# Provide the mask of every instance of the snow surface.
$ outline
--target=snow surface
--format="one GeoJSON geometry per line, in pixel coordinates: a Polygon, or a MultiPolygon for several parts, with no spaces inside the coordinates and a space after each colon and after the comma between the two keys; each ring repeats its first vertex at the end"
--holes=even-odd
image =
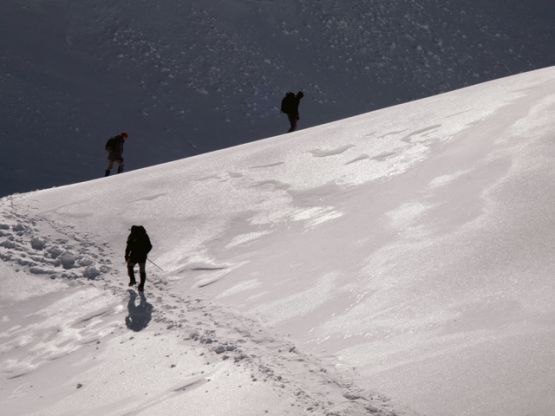
{"type": "Polygon", "coordinates": [[[130,135],[125,149],[126,169],[131,170],[279,134],[289,128],[285,116],[279,113],[279,103],[286,91],[304,90],[300,129],[500,77],[555,64],[555,12],[551,0],[384,0],[208,0],[1,0],[0,5],[0,148],[0,196],[95,178],[104,174],[105,162],[104,144],[109,137],[125,129],[130,135]],[[41,156],[40,163],[35,160],[33,151],[41,156]]]}
{"type": "Polygon", "coordinates": [[[9,415],[304,415],[546,416],[555,410],[555,358],[554,203],[555,67],[483,84],[289,134],[119,175],[42,191],[8,196],[0,200],[0,269],[2,284],[0,315],[0,406],[9,415]],[[155,246],[150,258],[164,271],[149,263],[145,296],[127,288],[122,250],[131,224],[144,224],[155,246]]]}

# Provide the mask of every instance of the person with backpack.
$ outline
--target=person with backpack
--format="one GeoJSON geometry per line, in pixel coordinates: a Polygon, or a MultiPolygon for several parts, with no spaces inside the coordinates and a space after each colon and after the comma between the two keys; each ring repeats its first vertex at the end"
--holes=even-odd
{"type": "Polygon", "coordinates": [[[146,263],[148,254],[152,248],[152,245],[148,235],[144,227],[140,225],[133,225],[130,230],[125,251],[125,260],[127,264],[127,268],[129,279],[129,286],[134,286],[136,283],[134,272],[134,268],[137,263],[139,264],[140,276],[140,282],[137,288],[139,292],[143,292],[146,279],[146,263]]]}
{"type": "Polygon", "coordinates": [[[105,176],[109,176],[113,167],[114,163],[118,163],[117,174],[122,173],[124,169],[124,160],[122,156],[123,152],[123,146],[128,137],[128,132],[123,132],[111,138],[106,142],[105,149],[108,153],[108,164],[105,172],[105,176]]]}
{"type": "Polygon", "coordinates": [[[288,92],[282,100],[281,107],[281,111],[287,115],[290,123],[290,128],[287,132],[294,132],[297,128],[299,118],[299,107],[300,101],[304,96],[303,92],[299,91],[296,95],[292,92],[288,92]]]}

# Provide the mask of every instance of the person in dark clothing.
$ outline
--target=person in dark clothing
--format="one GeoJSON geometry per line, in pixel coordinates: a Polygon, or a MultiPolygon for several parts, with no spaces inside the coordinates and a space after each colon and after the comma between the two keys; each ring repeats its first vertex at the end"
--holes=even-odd
{"type": "Polygon", "coordinates": [[[152,245],[148,235],[144,227],[139,225],[132,225],[127,241],[125,252],[125,260],[127,263],[127,267],[129,279],[129,286],[135,285],[136,283],[134,272],[134,267],[138,262],[140,271],[140,282],[138,286],[139,293],[143,291],[146,278],[146,262],[148,254],[152,248],[152,245]]]}
{"type": "Polygon", "coordinates": [[[122,173],[124,169],[124,160],[122,156],[123,152],[123,146],[128,137],[128,132],[123,132],[118,135],[111,138],[106,142],[105,148],[108,153],[108,164],[105,172],[105,176],[109,176],[113,166],[116,162],[118,165],[117,173],[122,173]]]}
{"type": "Polygon", "coordinates": [[[299,91],[296,95],[292,92],[288,92],[282,100],[281,107],[281,111],[287,115],[290,123],[290,128],[288,132],[296,131],[297,127],[299,118],[299,107],[300,101],[304,96],[303,92],[299,91]]]}

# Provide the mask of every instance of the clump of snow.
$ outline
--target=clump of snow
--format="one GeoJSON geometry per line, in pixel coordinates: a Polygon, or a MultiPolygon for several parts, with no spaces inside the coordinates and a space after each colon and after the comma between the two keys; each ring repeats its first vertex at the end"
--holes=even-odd
{"type": "Polygon", "coordinates": [[[83,276],[89,279],[93,279],[100,275],[101,274],[99,270],[95,267],[92,266],[88,267],[87,267],[83,273],[83,276]]]}
{"type": "Polygon", "coordinates": [[[213,348],[213,351],[217,354],[221,354],[225,352],[231,352],[236,350],[238,348],[234,345],[226,344],[222,344],[213,348]]]}
{"type": "Polygon", "coordinates": [[[5,248],[12,249],[16,248],[16,243],[13,241],[9,239],[7,239],[0,243],[0,247],[1,246],[5,248]]]}
{"type": "Polygon", "coordinates": [[[16,263],[22,266],[35,266],[36,264],[36,263],[30,260],[28,260],[25,258],[18,258],[16,263]]]}
{"type": "Polygon", "coordinates": [[[93,260],[92,260],[88,258],[80,258],[78,261],[79,266],[83,266],[85,267],[90,266],[94,263],[93,260]]]}
{"type": "Polygon", "coordinates": [[[74,267],[76,260],[75,256],[71,253],[69,252],[65,252],[61,255],[61,259],[62,265],[65,269],[70,269],[74,267]]]}
{"type": "Polygon", "coordinates": [[[34,266],[29,269],[29,270],[31,274],[50,274],[52,271],[43,267],[38,266],[34,266]]]}
{"type": "Polygon", "coordinates": [[[12,230],[18,234],[24,233],[27,229],[27,228],[24,224],[20,223],[18,223],[12,227],[12,230]]]}
{"type": "Polygon", "coordinates": [[[50,246],[46,251],[50,254],[52,258],[56,258],[60,256],[65,251],[57,246],[50,246]]]}
{"type": "Polygon", "coordinates": [[[31,247],[36,250],[42,250],[45,248],[46,244],[45,240],[42,239],[37,237],[34,237],[31,241],[31,247]]]}

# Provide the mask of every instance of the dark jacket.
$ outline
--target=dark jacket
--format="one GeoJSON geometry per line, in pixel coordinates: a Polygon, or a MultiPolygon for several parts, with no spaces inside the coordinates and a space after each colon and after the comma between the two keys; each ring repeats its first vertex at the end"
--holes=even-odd
{"type": "Polygon", "coordinates": [[[292,92],[288,92],[282,100],[281,107],[281,111],[286,114],[290,116],[297,116],[298,118],[299,112],[299,107],[300,101],[304,95],[302,92],[298,92],[296,95],[292,92]]]}
{"type": "Polygon", "coordinates": [[[152,249],[152,245],[148,235],[144,227],[142,226],[134,225],[131,227],[131,231],[128,237],[127,242],[125,253],[125,259],[134,263],[142,263],[146,262],[147,255],[150,251],[152,249]]]}
{"type": "Polygon", "coordinates": [[[111,160],[117,161],[122,159],[124,141],[125,141],[122,135],[118,135],[109,139],[105,147],[108,152],[108,159],[111,160]]]}

